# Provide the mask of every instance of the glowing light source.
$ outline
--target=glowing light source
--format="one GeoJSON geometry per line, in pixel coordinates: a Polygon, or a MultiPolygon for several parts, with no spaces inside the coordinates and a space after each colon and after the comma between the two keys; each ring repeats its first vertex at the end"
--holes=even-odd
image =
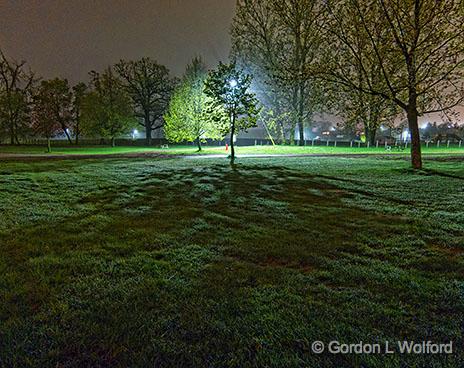
{"type": "Polygon", "coordinates": [[[234,88],[237,87],[238,83],[236,79],[231,79],[229,82],[230,87],[234,88]]]}
{"type": "Polygon", "coordinates": [[[410,135],[409,131],[405,130],[402,134],[403,141],[406,141],[410,139],[410,135]]]}

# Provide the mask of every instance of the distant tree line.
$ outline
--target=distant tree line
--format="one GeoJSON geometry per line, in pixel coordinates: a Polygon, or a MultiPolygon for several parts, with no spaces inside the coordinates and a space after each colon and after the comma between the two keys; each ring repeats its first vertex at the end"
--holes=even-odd
{"type": "Polygon", "coordinates": [[[164,127],[165,137],[174,142],[195,141],[199,150],[206,139],[221,139],[230,131],[231,149],[231,163],[235,160],[234,142],[235,136],[239,131],[255,125],[259,112],[258,100],[249,92],[252,76],[241,71],[234,62],[228,65],[220,64],[217,71],[208,71],[202,59],[196,56],[188,66],[182,80],[172,77],[166,67],[149,58],[132,61],[122,60],[100,72],[94,71],[89,72],[90,81],[71,86],[67,80],[58,78],[47,80],[38,79],[27,67],[26,63],[10,60],[1,52],[0,67],[0,135],[9,137],[10,144],[20,144],[20,139],[36,135],[47,140],[47,149],[51,152],[51,139],[59,135],[67,138],[69,144],[79,145],[80,136],[106,138],[114,146],[117,137],[128,134],[138,126],[142,126],[145,131],[147,145],[151,144],[153,131],[164,127]]]}
{"type": "Polygon", "coordinates": [[[151,143],[153,131],[163,128],[167,138],[174,142],[193,141],[201,151],[201,143],[209,138],[216,139],[229,135],[232,161],[235,153],[233,147],[236,134],[253,126],[259,121],[279,142],[304,144],[306,127],[310,127],[316,112],[327,112],[342,117],[344,127],[362,128],[368,141],[374,144],[380,124],[392,127],[398,121],[406,121],[411,137],[411,161],[414,168],[422,168],[418,117],[428,113],[441,113],[450,119],[464,98],[464,5],[460,0],[237,0],[236,12],[231,29],[232,49],[230,65],[220,64],[216,70],[208,71],[201,58],[192,59],[181,79],[173,77],[166,67],[149,58],[132,61],[122,60],[101,72],[90,72],[90,83],[71,86],[66,79],[39,80],[27,67],[26,63],[13,61],[0,52],[0,136],[7,137],[11,144],[19,144],[20,138],[37,134],[49,140],[60,133],[71,143],[78,144],[81,135],[107,138],[114,144],[116,138],[140,125],[145,132],[147,146],[151,143]]]}

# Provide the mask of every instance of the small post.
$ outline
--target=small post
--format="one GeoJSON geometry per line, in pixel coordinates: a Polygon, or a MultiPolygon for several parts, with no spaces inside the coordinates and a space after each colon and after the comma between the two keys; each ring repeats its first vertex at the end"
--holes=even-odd
{"type": "Polygon", "coordinates": [[[450,142],[448,139],[447,144],[447,148],[451,147],[450,146],[450,142]]]}
{"type": "Polygon", "coordinates": [[[312,139],[312,146],[314,146],[314,139],[312,139]]]}
{"type": "Polygon", "coordinates": [[[351,139],[350,144],[350,148],[354,147],[353,146],[353,142],[351,139]]]}
{"type": "Polygon", "coordinates": [[[437,148],[441,147],[440,146],[440,140],[437,140],[437,148]]]}
{"type": "Polygon", "coordinates": [[[379,146],[379,142],[377,139],[376,144],[376,148],[380,147],[379,146]]]}
{"type": "Polygon", "coordinates": [[[462,140],[460,140],[459,143],[459,148],[461,148],[462,144],[462,140]]]}
{"type": "Polygon", "coordinates": [[[327,148],[329,145],[329,140],[327,140],[327,148]]]}
{"type": "Polygon", "coordinates": [[[361,142],[362,141],[358,141],[358,148],[360,148],[361,142]]]}
{"type": "Polygon", "coordinates": [[[387,149],[388,143],[387,145],[387,140],[385,140],[385,149],[387,149]]]}
{"type": "Polygon", "coordinates": [[[335,139],[334,143],[334,147],[337,147],[337,141],[335,139]]]}
{"type": "Polygon", "coordinates": [[[257,140],[255,138],[255,146],[257,146],[257,140]]]}
{"type": "Polygon", "coordinates": [[[368,140],[367,144],[367,148],[370,148],[370,142],[368,140]]]}
{"type": "Polygon", "coordinates": [[[408,147],[408,141],[406,141],[405,144],[405,149],[409,148],[408,147]]]}
{"type": "Polygon", "coordinates": [[[426,148],[430,147],[429,146],[429,141],[426,141],[426,148]]]}

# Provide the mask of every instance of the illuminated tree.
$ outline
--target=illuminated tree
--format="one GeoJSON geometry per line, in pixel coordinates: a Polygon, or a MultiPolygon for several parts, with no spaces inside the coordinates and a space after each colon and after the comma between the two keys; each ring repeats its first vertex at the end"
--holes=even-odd
{"type": "Polygon", "coordinates": [[[176,80],[170,77],[168,69],[164,66],[149,58],[143,58],[136,61],[126,61],[122,60],[115,66],[115,70],[121,78],[124,88],[132,99],[136,114],[139,119],[139,123],[144,127],[146,135],[146,144],[150,146],[152,137],[152,131],[162,128],[164,124],[163,116],[167,109],[171,95],[176,84],[176,80]]]}
{"type": "Polygon", "coordinates": [[[115,76],[111,68],[108,68],[101,74],[92,71],[92,89],[83,99],[81,111],[83,128],[86,134],[109,138],[113,147],[115,146],[115,138],[123,134],[127,134],[136,123],[130,98],[124,89],[122,88],[120,80],[115,76]]]}
{"type": "Polygon", "coordinates": [[[205,94],[211,98],[210,109],[213,110],[222,109],[226,112],[225,119],[222,114],[216,117],[218,124],[224,132],[229,132],[230,138],[231,155],[230,156],[231,164],[235,163],[235,150],[234,143],[235,135],[240,131],[256,126],[256,122],[259,114],[258,102],[254,94],[248,91],[252,81],[251,75],[246,74],[237,68],[235,63],[227,65],[220,63],[217,69],[210,72],[205,83],[205,94]]]}
{"type": "Polygon", "coordinates": [[[298,128],[299,144],[304,145],[304,126],[310,124],[314,112],[319,109],[322,96],[319,83],[313,77],[309,71],[318,54],[321,41],[321,9],[320,2],[315,0],[238,0],[236,13],[232,29],[232,35],[234,54],[250,68],[263,85],[258,96],[275,114],[290,117],[291,124],[290,137],[293,142],[295,129],[298,128]]]}
{"type": "Polygon", "coordinates": [[[326,43],[321,50],[320,72],[324,79],[339,86],[381,98],[394,104],[406,114],[411,138],[411,159],[413,168],[420,169],[422,164],[418,116],[435,112],[446,112],[463,102],[464,94],[464,37],[462,0],[448,0],[444,1],[426,0],[407,1],[403,0],[331,0],[324,3],[326,9],[325,38],[326,43]],[[373,81],[370,73],[372,69],[379,70],[379,80],[373,81]],[[359,70],[362,75],[362,83],[359,78],[359,70]]]}
{"type": "Polygon", "coordinates": [[[171,141],[178,142],[187,141],[191,142],[196,141],[199,151],[201,151],[201,142],[207,138],[218,139],[221,137],[221,132],[215,120],[214,115],[224,113],[222,109],[215,111],[208,110],[207,107],[211,105],[211,98],[206,95],[204,91],[205,80],[207,75],[206,67],[201,58],[195,58],[188,66],[182,82],[176,89],[171,99],[168,111],[164,117],[165,121],[164,132],[167,138],[171,141]]]}

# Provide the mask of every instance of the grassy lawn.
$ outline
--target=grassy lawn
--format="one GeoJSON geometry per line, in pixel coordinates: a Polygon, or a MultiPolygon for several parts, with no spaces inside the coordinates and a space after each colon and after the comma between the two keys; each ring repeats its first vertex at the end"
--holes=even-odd
{"type": "Polygon", "coordinates": [[[428,367],[464,367],[464,162],[453,160],[426,161],[426,171],[410,172],[408,160],[368,158],[276,158],[268,159],[241,159],[233,170],[225,160],[147,159],[121,160],[78,160],[0,163],[0,366],[11,367],[428,367]],[[347,343],[406,340],[454,343],[454,355],[340,355],[311,353],[311,342],[336,340],[347,343]]]}
{"type": "MultiPolygon", "coordinates": [[[[80,147],[66,146],[53,148],[52,155],[61,155],[65,154],[76,155],[94,155],[117,154],[155,153],[180,155],[213,154],[218,154],[229,155],[224,146],[205,146],[201,152],[197,152],[196,146],[169,146],[169,148],[162,149],[158,147],[145,147],[123,146],[119,147],[97,146],[84,146],[80,147]]],[[[308,146],[304,147],[294,146],[282,146],[260,145],[254,146],[236,147],[237,154],[334,154],[398,154],[409,155],[409,149],[386,151],[384,147],[374,148],[358,147],[308,146]]],[[[0,146],[0,154],[4,153],[15,154],[46,154],[46,148],[41,146],[0,146]]],[[[458,155],[464,155],[464,147],[459,148],[456,144],[449,147],[444,146],[438,147],[423,147],[423,154],[441,155],[443,154],[458,155]]]]}

